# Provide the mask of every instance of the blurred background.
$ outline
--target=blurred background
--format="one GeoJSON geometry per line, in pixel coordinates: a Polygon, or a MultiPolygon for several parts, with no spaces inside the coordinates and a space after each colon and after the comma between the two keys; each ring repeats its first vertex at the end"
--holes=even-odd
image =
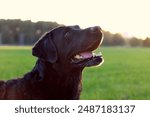
{"type": "Polygon", "coordinates": [[[31,53],[33,44],[47,31],[48,31],[55,27],[62,25],[78,25],[82,28],[99,25],[103,29],[104,35],[104,39],[100,50],[102,53],[105,60],[104,64],[99,67],[85,68],[83,75],[83,91],[80,99],[150,99],[150,70],[149,68],[150,64],[149,60],[150,60],[150,13],[149,0],[81,0],[62,0],[64,1],[56,0],[0,0],[0,79],[7,80],[18,77],[22,77],[26,73],[30,71],[33,68],[37,58],[33,57],[31,53]]]}
{"type": "Polygon", "coordinates": [[[3,45],[33,45],[40,37],[43,34],[47,31],[48,31],[55,27],[59,26],[60,25],[55,22],[46,22],[42,21],[36,22],[37,23],[30,21],[32,20],[23,21],[19,19],[13,19],[15,20],[9,19],[10,20],[0,19],[0,44],[3,45]]]}
{"type": "MultiPolygon", "coordinates": [[[[58,26],[63,25],[56,22],[54,22],[48,21],[50,22],[43,21],[33,22],[30,20],[23,21],[20,19],[0,19],[0,45],[33,45],[45,32],[50,30],[58,26]]],[[[129,35],[126,33],[114,33],[114,34],[109,31],[105,31],[105,30],[103,31],[105,36],[104,37],[103,46],[121,46],[140,47],[150,47],[150,37],[141,38],[139,37],[129,35]]],[[[140,28],[139,26],[138,28],[140,28]]]]}

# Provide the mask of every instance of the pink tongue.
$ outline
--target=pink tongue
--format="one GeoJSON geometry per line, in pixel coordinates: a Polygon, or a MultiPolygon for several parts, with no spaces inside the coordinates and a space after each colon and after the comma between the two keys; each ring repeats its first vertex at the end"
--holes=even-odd
{"type": "Polygon", "coordinates": [[[81,56],[85,58],[91,58],[93,56],[92,53],[93,52],[84,52],[79,54],[81,55],[81,56]]]}

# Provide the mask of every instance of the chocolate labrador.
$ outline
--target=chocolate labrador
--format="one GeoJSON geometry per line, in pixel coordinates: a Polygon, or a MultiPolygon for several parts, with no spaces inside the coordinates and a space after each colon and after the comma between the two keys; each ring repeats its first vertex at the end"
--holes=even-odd
{"type": "Polygon", "coordinates": [[[9,99],[14,100],[14,99],[18,100],[20,99],[24,100],[31,99],[40,99],[45,100],[52,99],[57,100],[55,99],[67,100],[80,99],[80,94],[82,87],[82,70],[86,67],[99,65],[103,63],[103,59],[102,55],[96,55],[91,52],[98,48],[98,46],[102,43],[103,35],[101,28],[97,26],[84,29],[82,29],[78,26],[62,26],[54,29],[44,34],[38,41],[34,46],[32,50],[32,54],[38,58],[35,66],[30,73],[25,74],[23,78],[14,79],[6,81],[0,81],[0,99],[9,99]]]}

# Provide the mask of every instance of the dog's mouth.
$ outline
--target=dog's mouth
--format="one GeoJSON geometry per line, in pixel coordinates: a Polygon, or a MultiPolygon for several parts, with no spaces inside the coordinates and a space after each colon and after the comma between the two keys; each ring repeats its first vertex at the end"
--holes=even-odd
{"type": "Polygon", "coordinates": [[[71,63],[75,64],[79,66],[83,67],[87,66],[85,67],[100,65],[102,64],[104,60],[103,61],[102,52],[101,54],[100,50],[98,50],[100,46],[100,42],[95,42],[86,49],[82,51],[80,51],[75,54],[71,57],[71,63]]]}
{"type": "Polygon", "coordinates": [[[82,52],[80,53],[75,55],[72,59],[72,61],[76,63],[80,61],[87,60],[85,59],[90,59],[98,57],[102,57],[102,53],[101,52],[98,54],[94,53],[96,52],[88,51],[90,52],[86,51],[88,52],[84,51],[86,52],[82,52]]]}

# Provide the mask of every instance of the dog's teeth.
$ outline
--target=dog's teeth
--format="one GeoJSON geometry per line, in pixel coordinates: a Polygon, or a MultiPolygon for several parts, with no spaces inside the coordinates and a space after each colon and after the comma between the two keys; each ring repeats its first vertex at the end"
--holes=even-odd
{"type": "Polygon", "coordinates": [[[74,58],[79,59],[83,59],[83,57],[82,56],[77,54],[77,55],[74,56],[74,58]]]}
{"type": "Polygon", "coordinates": [[[102,56],[102,53],[101,52],[97,53],[93,53],[95,52],[92,53],[93,57],[100,56],[102,56]]]}
{"type": "Polygon", "coordinates": [[[94,58],[96,56],[97,55],[93,52],[92,54],[94,58]]]}

